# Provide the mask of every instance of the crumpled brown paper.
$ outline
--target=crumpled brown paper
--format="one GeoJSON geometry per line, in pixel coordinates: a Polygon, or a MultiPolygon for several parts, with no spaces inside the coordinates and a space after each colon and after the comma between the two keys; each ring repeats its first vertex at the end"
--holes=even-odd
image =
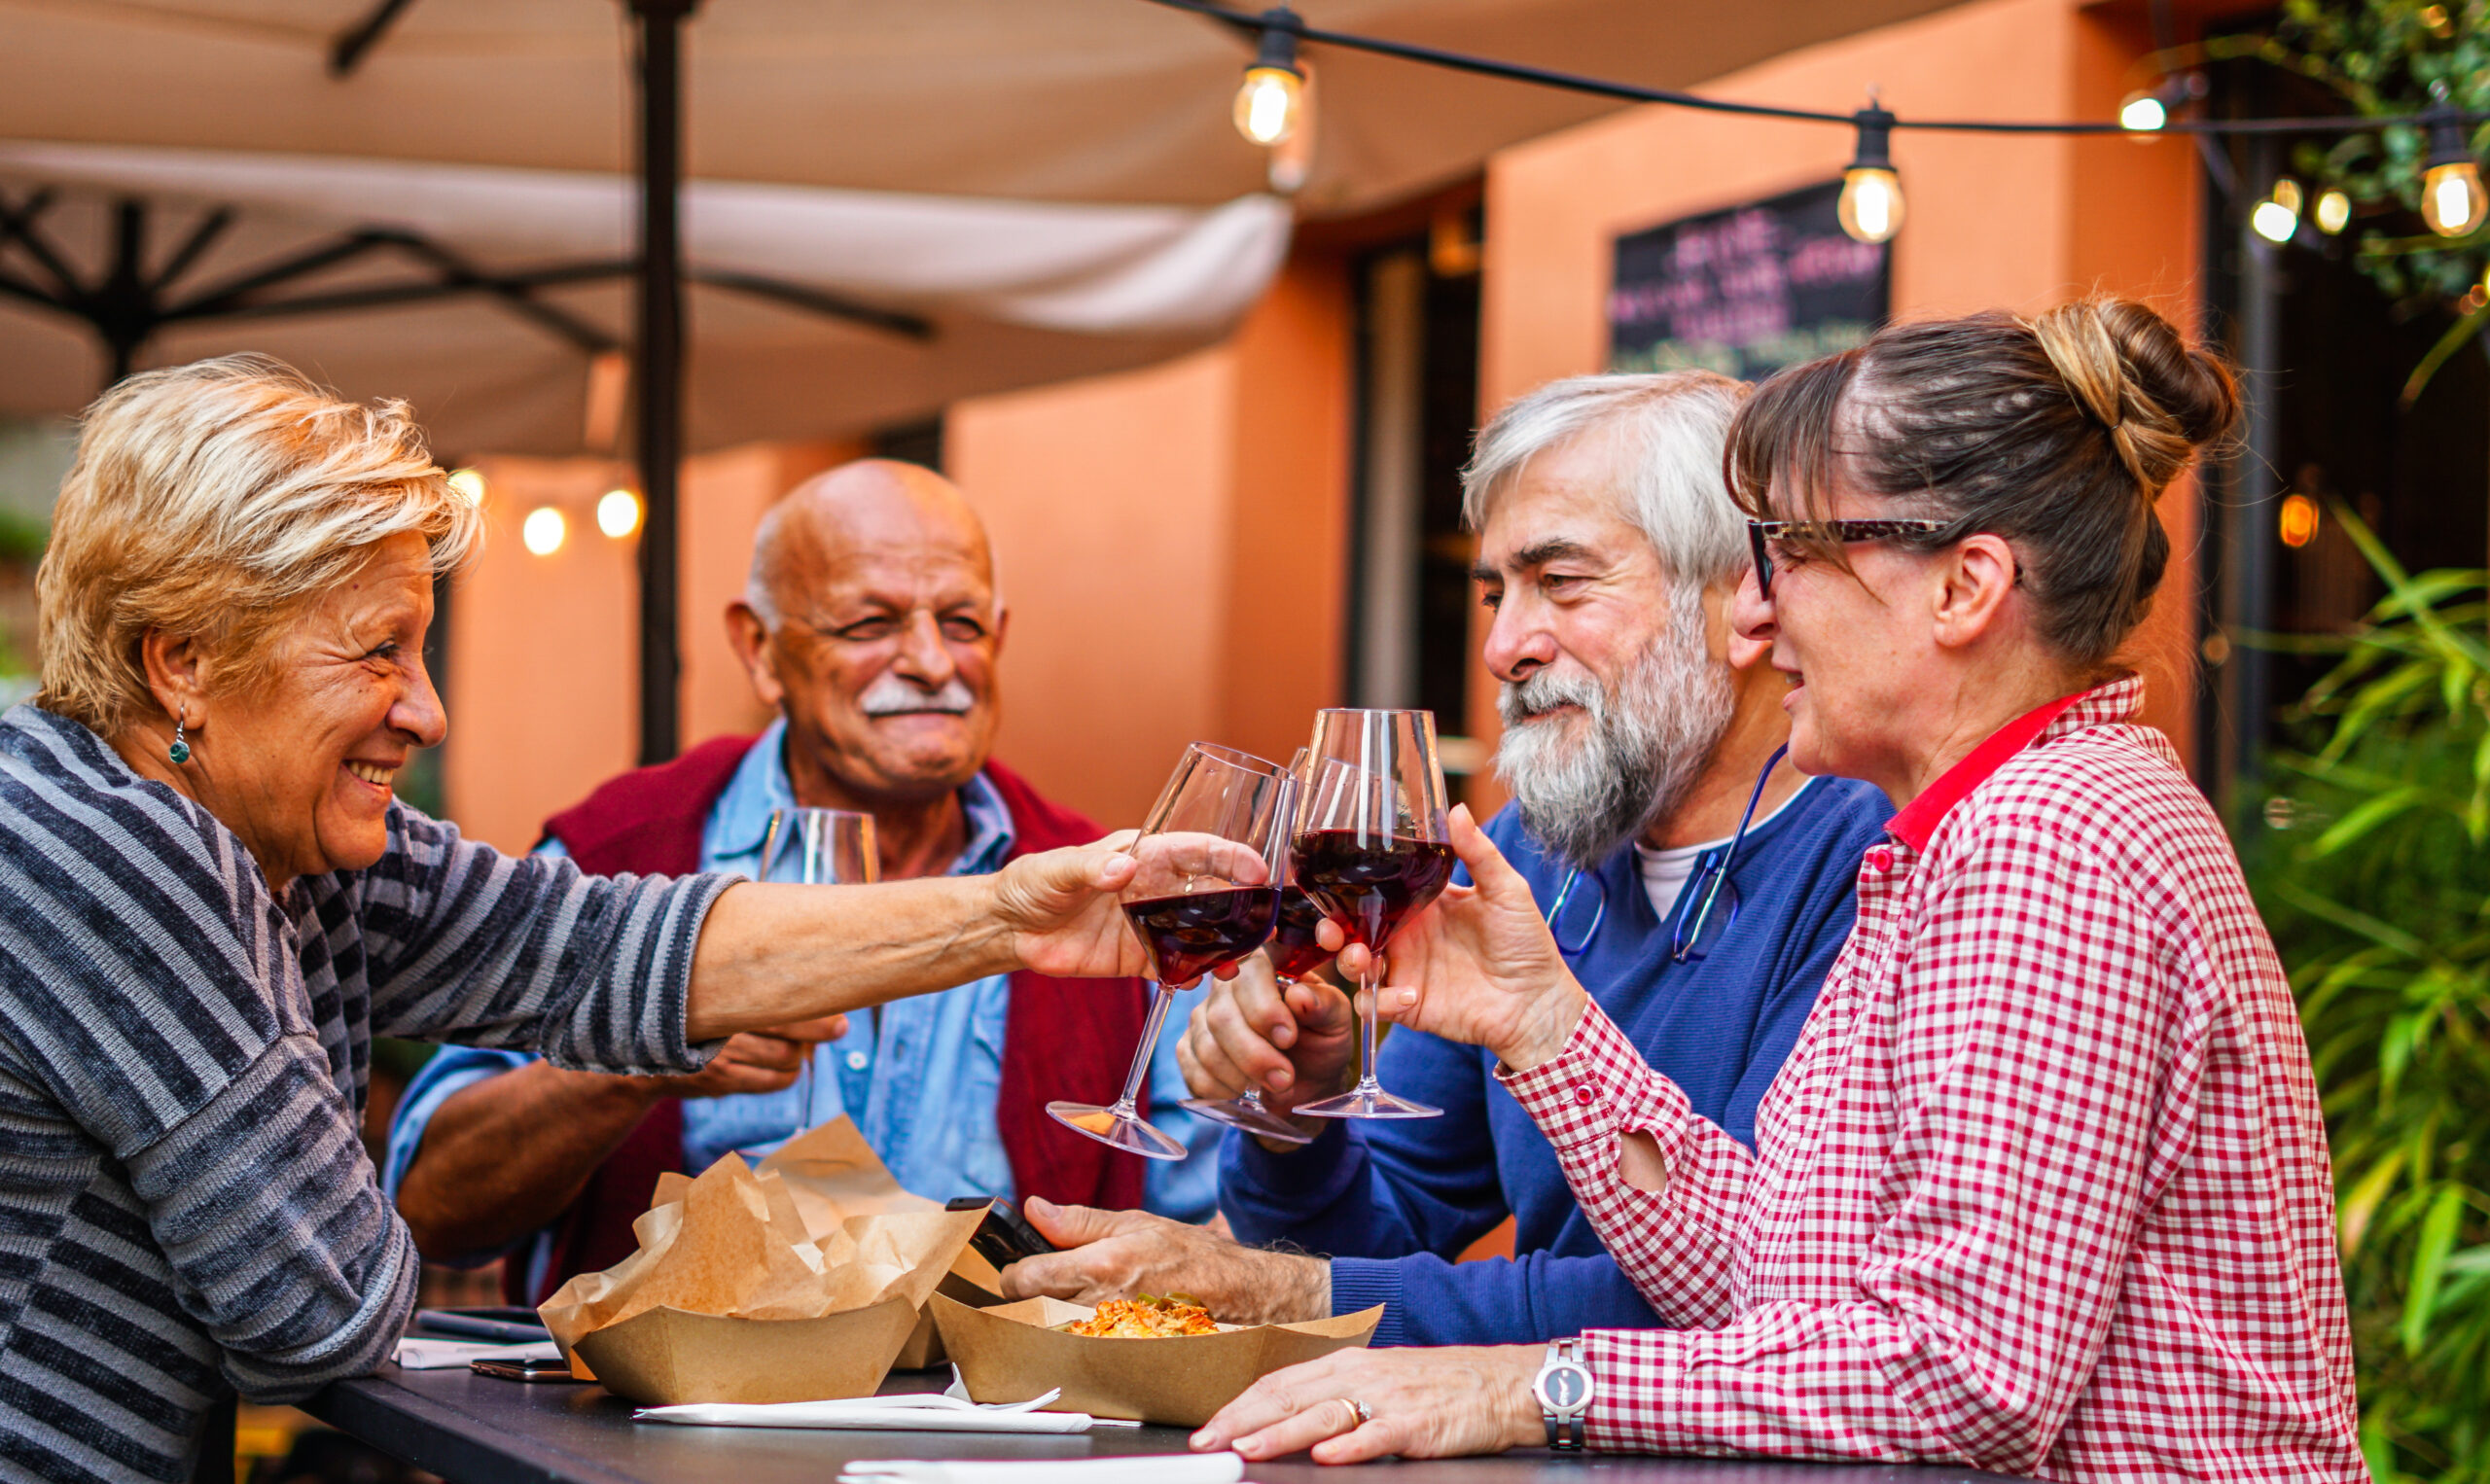
{"type": "Polygon", "coordinates": [[[656,1309],[761,1321],[816,1319],[865,1308],[898,1295],[920,1310],[976,1230],[983,1212],[947,1213],[900,1187],[844,1115],[791,1142],[756,1169],[731,1152],[694,1179],[669,1174],[658,1184],[652,1209],[633,1223],[640,1249],[614,1268],[570,1279],[538,1311],[577,1375],[589,1373],[575,1346],[588,1335],[656,1309]]]}

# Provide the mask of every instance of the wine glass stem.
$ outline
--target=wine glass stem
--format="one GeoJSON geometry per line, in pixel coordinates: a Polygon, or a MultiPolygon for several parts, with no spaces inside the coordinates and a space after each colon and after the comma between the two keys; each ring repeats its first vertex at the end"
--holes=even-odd
{"type": "Polygon", "coordinates": [[[813,1070],[813,1047],[806,1045],[804,1060],[800,1063],[793,1084],[796,1097],[795,1132],[799,1137],[811,1127],[810,1113],[811,1092],[813,1070]]]}
{"type": "Polygon", "coordinates": [[[1173,998],[1173,989],[1162,983],[1154,983],[1154,998],[1146,1017],[1144,1031],[1120,1097],[1112,1112],[1120,1116],[1137,1116],[1137,1097],[1173,998]]]}
{"type": "Polygon", "coordinates": [[[1377,1085],[1374,1071],[1380,985],[1382,974],[1380,955],[1370,958],[1370,967],[1362,978],[1359,1091],[1370,1090],[1377,1085]]]}

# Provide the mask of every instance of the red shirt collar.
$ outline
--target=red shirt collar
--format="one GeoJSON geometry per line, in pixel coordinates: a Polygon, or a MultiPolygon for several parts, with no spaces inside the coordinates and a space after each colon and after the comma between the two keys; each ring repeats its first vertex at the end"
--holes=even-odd
{"type": "Polygon", "coordinates": [[[2048,729],[2065,712],[2096,691],[2083,691],[2051,700],[2002,726],[1897,813],[1887,826],[1889,834],[1917,851],[1924,852],[1938,828],[1953,807],[2013,757],[2048,729]]]}

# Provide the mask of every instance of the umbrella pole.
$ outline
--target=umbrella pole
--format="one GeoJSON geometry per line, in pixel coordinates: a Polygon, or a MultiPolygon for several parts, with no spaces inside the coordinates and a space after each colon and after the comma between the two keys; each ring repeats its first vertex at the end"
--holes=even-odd
{"type": "Polygon", "coordinates": [[[678,573],[683,406],[684,308],[679,208],[681,178],[681,30],[698,0],[625,0],[637,23],[640,104],[641,250],[637,318],[638,403],[637,454],[644,507],[637,559],[639,584],[639,761],[644,765],[667,761],[679,752],[678,573]]]}

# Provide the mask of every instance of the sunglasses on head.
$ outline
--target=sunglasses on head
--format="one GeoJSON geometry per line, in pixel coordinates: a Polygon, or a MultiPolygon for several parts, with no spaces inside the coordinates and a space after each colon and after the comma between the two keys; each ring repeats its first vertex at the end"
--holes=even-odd
{"type": "Polygon", "coordinates": [[[1767,543],[1788,540],[1831,541],[1845,545],[1892,539],[1900,536],[1932,534],[1946,529],[1948,522],[1923,518],[1895,518],[1817,521],[1764,520],[1749,519],[1746,523],[1760,595],[1770,596],[1773,567],[1767,543]]]}

